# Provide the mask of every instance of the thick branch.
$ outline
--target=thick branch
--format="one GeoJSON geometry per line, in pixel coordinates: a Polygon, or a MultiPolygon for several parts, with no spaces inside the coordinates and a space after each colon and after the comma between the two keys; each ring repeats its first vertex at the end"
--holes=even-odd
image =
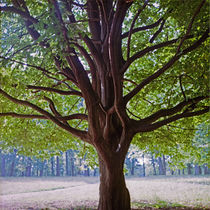
{"type": "Polygon", "coordinates": [[[90,51],[91,54],[98,68],[99,67],[103,64],[103,59],[100,52],[97,50],[94,44],[91,39],[87,36],[82,37],[81,35],[82,40],[85,42],[85,43],[90,51]]]}
{"type": "Polygon", "coordinates": [[[71,127],[68,125],[64,124],[57,118],[52,115],[48,112],[41,108],[36,105],[33,104],[27,101],[17,99],[11,96],[1,89],[0,90],[0,94],[7,98],[9,100],[13,102],[14,103],[25,106],[29,107],[40,113],[60,127],[69,132],[77,137],[78,137],[84,141],[89,142],[88,137],[88,135],[86,131],[81,131],[71,127]]]}
{"type": "Polygon", "coordinates": [[[88,19],[91,35],[92,33],[92,38],[97,41],[99,41],[101,36],[100,32],[101,32],[100,20],[99,15],[99,11],[98,4],[96,0],[90,0],[88,1],[87,2],[87,9],[88,19]]]}
{"type": "MultiPolygon", "coordinates": [[[[48,119],[47,117],[43,115],[29,114],[20,114],[13,112],[8,112],[4,113],[0,113],[0,117],[10,117],[17,118],[34,119],[48,119]]],[[[61,116],[57,117],[58,119],[62,121],[65,120],[65,121],[77,119],[84,120],[88,121],[86,120],[88,120],[88,116],[84,114],[71,114],[73,115],[65,116],[61,116]]]]}
{"type": "Polygon", "coordinates": [[[168,41],[158,44],[154,45],[155,46],[148,47],[136,53],[131,57],[127,60],[123,67],[121,71],[124,73],[133,62],[138,59],[142,57],[148,53],[161,48],[164,47],[171,45],[177,42],[178,40],[179,39],[175,39],[168,41]]]}
{"type": "Polygon", "coordinates": [[[127,117],[126,111],[121,107],[122,99],[123,95],[122,88],[123,83],[122,80],[122,72],[120,72],[123,63],[123,59],[121,45],[121,39],[118,38],[121,36],[122,28],[122,24],[124,20],[127,11],[130,5],[131,4],[125,4],[121,2],[123,1],[118,1],[117,6],[116,12],[115,12],[111,27],[111,28],[108,41],[109,47],[109,56],[111,71],[114,87],[114,99],[115,109],[122,123],[123,127],[125,127],[125,124],[127,117]]]}
{"type": "Polygon", "coordinates": [[[73,71],[79,86],[85,99],[87,107],[91,107],[92,105],[91,101],[96,101],[95,94],[92,88],[92,86],[88,77],[87,73],[84,68],[77,55],[76,54],[75,50],[70,45],[70,40],[68,36],[68,30],[67,30],[63,21],[61,12],[57,1],[55,0],[51,0],[52,3],[55,9],[56,15],[60,24],[62,33],[67,46],[67,50],[68,56],[66,56],[66,59],[71,67],[73,71]],[[70,55],[73,54],[75,55],[70,55]]]}
{"type": "Polygon", "coordinates": [[[88,116],[85,114],[71,114],[73,115],[59,117],[59,119],[65,120],[69,121],[67,120],[72,120],[76,119],[85,120],[87,121],[88,120],[88,116]]]}
{"type": "Polygon", "coordinates": [[[207,108],[198,111],[190,112],[184,112],[180,114],[175,115],[165,120],[160,121],[149,126],[145,127],[144,131],[142,132],[145,132],[152,131],[161,127],[170,123],[178,120],[184,118],[192,117],[201,115],[209,112],[209,109],[210,107],[205,107],[207,108]]]}
{"type": "MultiPolygon", "coordinates": [[[[137,32],[138,32],[154,28],[158,26],[163,19],[164,18],[160,18],[159,20],[152,24],[140,27],[134,28],[132,31],[133,34],[137,32]]],[[[125,33],[123,34],[122,34],[121,38],[123,39],[129,36],[129,32],[131,31],[125,33]]]]}
{"type": "Polygon", "coordinates": [[[145,118],[141,120],[141,122],[150,123],[154,122],[160,118],[163,117],[169,116],[177,113],[181,111],[182,111],[183,108],[187,106],[192,104],[196,104],[200,102],[202,100],[209,98],[209,96],[200,96],[195,98],[189,99],[186,101],[184,101],[175,106],[175,107],[167,109],[163,109],[158,111],[150,116],[145,118]]]}
{"type": "Polygon", "coordinates": [[[51,92],[57,93],[61,95],[75,95],[79,96],[83,97],[82,96],[81,92],[74,90],[76,91],[66,91],[53,88],[48,87],[36,86],[28,85],[27,87],[28,89],[41,90],[51,92]]]}
{"type": "Polygon", "coordinates": [[[88,64],[90,68],[92,79],[92,85],[94,90],[98,89],[97,88],[97,79],[96,72],[96,68],[95,64],[92,59],[88,53],[85,48],[76,43],[74,43],[75,45],[84,57],[88,63],[88,64]]]}
{"type": "Polygon", "coordinates": [[[187,48],[177,55],[177,54],[170,59],[163,67],[150,76],[143,80],[140,84],[124,97],[124,103],[128,104],[127,103],[128,101],[137,94],[140,90],[153,81],[161,75],[168,69],[182,56],[192,51],[200,46],[209,36],[209,31],[207,30],[202,36],[199,40],[197,40],[194,44],[187,48]]]}
{"type": "Polygon", "coordinates": [[[8,7],[1,7],[0,5],[0,11],[10,12],[13,13],[18,14],[24,18],[32,22],[32,23],[36,23],[35,24],[39,22],[37,19],[31,16],[28,13],[16,8],[12,6],[8,7]]]}
{"type": "Polygon", "coordinates": [[[61,117],[61,115],[57,110],[53,101],[49,98],[45,96],[44,95],[44,99],[49,103],[49,106],[52,112],[55,116],[56,118],[61,117]]]}
{"type": "Polygon", "coordinates": [[[161,32],[163,29],[164,23],[165,25],[165,20],[163,20],[160,26],[160,27],[155,33],[152,37],[149,42],[152,43],[153,43],[156,38],[161,32]]]}
{"type": "Polygon", "coordinates": [[[7,116],[16,118],[20,118],[33,119],[47,119],[47,117],[43,115],[28,114],[20,114],[13,112],[8,112],[4,113],[0,113],[0,117],[6,117],[4,116],[8,117],[7,116]]]}

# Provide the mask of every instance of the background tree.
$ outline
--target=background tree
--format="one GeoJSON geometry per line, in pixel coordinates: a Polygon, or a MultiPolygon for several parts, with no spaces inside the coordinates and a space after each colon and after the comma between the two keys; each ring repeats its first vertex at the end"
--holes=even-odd
{"type": "MultiPolygon", "coordinates": [[[[149,1],[117,0],[90,0],[86,1],[58,0],[41,1],[19,0],[3,0],[1,4],[2,31],[1,44],[1,64],[0,111],[1,137],[8,145],[12,145],[22,148],[23,152],[36,153],[42,151],[45,156],[48,152],[47,148],[55,149],[59,147],[60,152],[63,148],[67,149],[76,144],[72,142],[73,136],[83,141],[85,147],[93,146],[98,153],[100,169],[100,191],[99,210],[130,209],[130,196],[126,186],[123,171],[124,160],[132,140],[138,133],[142,136],[147,132],[153,131],[169,124],[176,125],[176,121],[183,119],[182,123],[197,123],[187,118],[207,113],[209,109],[207,105],[208,91],[208,76],[209,14],[208,5],[205,0],[199,1],[153,0],[149,1]],[[19,119],[14,121],[10,117],[19,119]]],[[[157,139],[149,135],[145,138],[138,138],[141,143],[149,146],[156,143],[157,139]]],[[[159,145],[167,145],[171,142],[165,138],[158,141],[159,145]]],[[[82,144],[77,142],[76,146],[82,148],[82,144]]],[[[156,134],[161,133],[158,129],[156,134]]]]}

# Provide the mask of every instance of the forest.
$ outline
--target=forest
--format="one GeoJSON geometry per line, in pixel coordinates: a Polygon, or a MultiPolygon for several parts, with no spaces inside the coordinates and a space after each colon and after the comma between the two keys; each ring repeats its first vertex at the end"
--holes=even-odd
{"type": "MultiPolygon", "coordinates": [[[[156,151],[156,154],[151,152],[141,151],[138,147],[132,146],[127,155],[125,161],[124,172],[127,177],[140,177],[162,175],[178,175],[176,176],[185,175],[210,175],[209,160],[209,154],[210,150],[209,145],[208,126],[203,124],[198,130],[194,132],[194,147],[196,147],[197,153],[193,149],[192,153],[187,154],[186,152],[178,162],[174,162],[172,157],[168,155],[160,154],[156,151]]],[[[92,158],[92,156],[87,156],[84,150],[82,154],[81,151],[71,149],[64,152],[60,152],[56,155],[48,159],[41,159],[37,157],[29,157],[19,154],[17,149],[13,149],[13,151],[9,150],[0,150],[0,175],[3,177],[32,177],[55,176],[99,176],[100,172],[97,160],[92,158]]]]}
{"type": "MultiPolygon", "coordinates": [[[[78,151],[69,150],[59,156],[54,156],[49,159],[51,160],[43,160],[36,158],[17,155],[15,149],[13,153],[5,154],[1,151],[0,158],[1,158],[0,173],[2,177],[25,177],[62,176],[99,176],[99,168],[95,164],[94,168],[90,167],[86,160],[78,157],[77,156],[78,151]]],[[[207,162],[201,165],[190,163],[191,162],[186,163],[186,167],[182,169],[177,169],[171,168],[168,162],[170,158],[164,156],[156,158],[151,154],[143,154],[139,157],[134,157],[129,153],[131,156],[126,158],[125,163],[125,175],[129,177],[140,177],[162,175],[206,175],[210,174],[210,170],[207,165],[207,162]]],[[[133,156],[139,155],[139,152],[133,154],[133,156]]]]}

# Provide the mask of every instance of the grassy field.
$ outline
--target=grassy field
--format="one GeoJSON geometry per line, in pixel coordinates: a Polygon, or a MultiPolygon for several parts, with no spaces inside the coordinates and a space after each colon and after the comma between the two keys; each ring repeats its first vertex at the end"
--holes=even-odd
{"type": "MultiPolygon", "coordinates": [[[[0,178],[0,210],[35,209],[83,209],[81,207],[85,207],[88,209],[94,209],[97,207],[98,199],[98,192],[99,182],[98,178],[75,177],[59,178],[54,177],[50,178],[0,178]]],[[[183,209],[183,206],[205,209],[210,209],[210,177],[149,177],[145,178],[127,178],[127,185],[131,194],[132,206],[135,209],[154,209],[162,207],[176,207],[176,209],[183,209]]]]}

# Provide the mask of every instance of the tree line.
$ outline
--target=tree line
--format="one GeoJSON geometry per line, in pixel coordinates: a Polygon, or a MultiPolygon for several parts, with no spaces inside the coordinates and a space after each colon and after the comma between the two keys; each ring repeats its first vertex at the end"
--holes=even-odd
{"type": "MultiPolygon", "coordinates": [[[[83,157],[79,156],[79,152],[75,150],[68,150],[65,152],[60,152],[60,155],[55,155],[48,159],[42,159],[35,157],[30,157],[18,154],[18,152],[15,148],[14,151],[9,153],[1,150],[0,155],[0,175],[3,177],[32,177],[55,176],[59,177],[62,176],[99,176],[99,169],[97,164],[90,166],[88,160],[85,155],[83,157]]],[[[205,175],[210,174],[210,169],[207,165],[207,163],[202,164],[195,164],[192,162],[186,162],[184,167],[182,169],[175,167],[171,167],[170,162],[170,156],[162,155],[158,157],[151,153],[136,152],[130,151],[127,156],[125,162],[125,168],[124,172],[126,176],[131,176],[142,177],[154,175],[205,175]]]]}

